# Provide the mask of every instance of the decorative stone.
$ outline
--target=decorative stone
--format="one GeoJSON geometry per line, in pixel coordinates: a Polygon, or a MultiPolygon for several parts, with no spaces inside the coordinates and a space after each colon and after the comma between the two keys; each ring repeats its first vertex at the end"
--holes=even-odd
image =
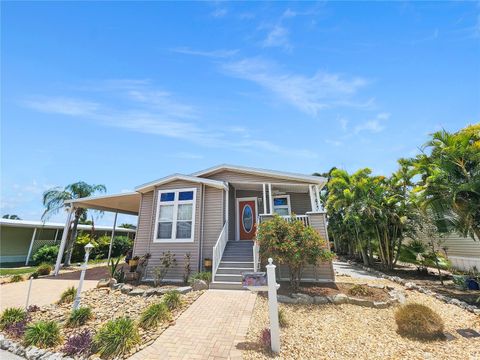
{"type": "Polygon", "coordinates": [[[124,294],[127,294],[131,292],[133,289],[134,288],[130,285],[126,284],[121,288],[121,292],[124,294]]]}
{"type": "Polygon", "coordinates": [[[210,287],[208,285],[204,280],[196,279],[192,285],[192,286],[193,291],[197,291],[206,290],[210,287]]]}
{"type": "Polygon", "coordinates": [[[373,307],[380,309],[388,308],[390,306],[389,302],[381,301],[377,301],[373,302],[373,307]]]}
{"type": "Polygon", "coordinates": [[[330,302],[327,297],[323,296],[314,296],[314,303],[317,304],[326,304],[330,303],[330,302]]]}
{"type": "Polygon", "coordinates": [[[112,288],[117,284],[117,280],[115,278],[111,278],[110,280],[109,278],[109,287],[112,288]]]}
{"type": "Polygon", "coordinates": [[[153,288],[151,289],[149,289],[145,290],[144,294],[142,295],[146,297],[151,296],[157,295],[158,293],[157,289],[153,288]]]}
{"type": "Polygon", "coordinates": [[[133,296],[143,296],[145,292],[145,290],[140,288],[138,288],[131,290],[128,294],[128,295],[133,296]]]}
{"type": "Polygon", "coordinates": [[[349,297],[346,295],[342,294],[338,294],[334,296],[333,297],[332,302],[335,304],[344,304],[349,302],[349,297]]]}
{"type": "Polygon", "coordinates": [[[314,299],[310,296],[306,294],[296,293],[292,294],[293,299],[297,299],[299,304],[312,304],[314,301],[314,299]]]}
{"type": "Polygon", "coordinates": [[[97,284],[96,287],[97,288],[109,287],[110,281],[110,279],[100,279],[97,284]]]}
{"type": "Polygon", "coordinates": [[[185,287],[180,287],[176,289],[176,290],[182,294],[185,294],[192,291],[192,287],[190,286],[183,286],[185,287]]]}
{"type": "Polygon", "coordinates": [[[114,284],[112,287],[113,290],[121,290],[124,285],[125,287],[125,284],[123,283],[116,283],[118,284],[114,284]]]}
{"type": "Polygon", "coordinates": [[[278,295],[277,298],[278,301],[282,303],[294,304],[298,303],[298,299],[295,299],[288,296],[282,295],[278,295]]]}
{"type": "Polygon", "coordinates": [[[374,307],[374,303],[372,301],[364,299],[358,298],[353,298],[351,297],[347,299],[348,301],[348,303],[360,306],[367,307],[374,307]]]}
{"type": "Polygon", "coordinates": [[[30,347],[26,349],[25,357],[29,360],[36,360],[46,353],[46,351],[42,349],[40,349],[36,347],[30,347]]]}
{"type": "Polygon", "coordinates": [[[406,290],[414,290],[418,288],[416,284],[412,282],[407,282],[405,285],[406,290]]]}

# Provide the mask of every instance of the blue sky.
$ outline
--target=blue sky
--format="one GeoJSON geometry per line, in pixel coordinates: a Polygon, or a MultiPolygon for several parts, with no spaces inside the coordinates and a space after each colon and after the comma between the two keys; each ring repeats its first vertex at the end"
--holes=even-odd
{"type": "MultiPolygon", "coordinates": [[[[81,180],[107,186],[109,193],[131,190],[137,185],[176,172],[189,173],[220,163],[228,163],[304,173],[327,171],[334,165],[352,171],[362,167],[372,167],[376,173],[388,174],[396,169],[396,159],[414,155],[432,132],[442,128],[453,131],[480,120],[480,6],[476,2],[289,3],[235,3],[213,2],[192,3],[64,2],[2,2],[1,65],[1,214],[14,213],[25,219],[38,219],[42,212],[41,193],[48,188],[81,180]]],[[[97,222],[110,224],[111,216],[107,213],[97,222]]],[[[62,220],[65,214],[60,214],[51,220],[62,220]]]]}

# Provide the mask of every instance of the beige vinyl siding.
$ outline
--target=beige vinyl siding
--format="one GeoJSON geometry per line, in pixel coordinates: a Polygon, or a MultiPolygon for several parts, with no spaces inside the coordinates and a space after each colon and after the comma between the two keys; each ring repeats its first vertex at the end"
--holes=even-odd
{"type": "Polygon", "coordinates": [[[212,259],[213,253],[213,248],[217,241],[223,226],[224,212],[223,208],[224,194],[223,190],[207,186],[205,187],[204,206],[204,219],[203,242],[202,246],[203,252],[201,260],[208,258],[212,259]]]}
{"type": "MultiPolygon", "coordinates": [[[[310,211],[311,211],[311,206],[310,195],[307,193],[285,193],[290,196],[290,201],[291,209],[292,213],[299,215],[303,215],[310,211]]],[[[258,210],[259,214],[263,214],[263,191],[247,190],[236,190],[236,198],[251,197],[256,197],[259,199],[258,204],[258,210]]],[[[267,201],[268,203],[268,196],[267,201]]]]}
{"type": "Polygon", "coordinates": [[[225,181],[230,183],[241,182],[266,183],[292,183],[309,184],[312,183],[308,181],[285,179],[267,176],[258,175],[254,174],[248,174],[231,170],[223,170],[216,173],[208,175],[202,177],[216,180],[225,181]]]}
{"type": "Polygon", "coordinates": [[[193,273],[197,270],[199,261],[198,257],[199,243],[201,228],[201,210],[202,188],[201,184],[185,181],[176,180],[158,187],[153,191],[143,195],[139,215],[139,226],[136,243],[134,251],[134,255],[141,256],[147,252],[151,254],[147,270],[146,278],[149,279],[153,278],[153,269],[160,265],[160,259],[163,252],[170,251],[174,254],[177,261],[176,266],[169,271],[165,279],[181,281],[184,270],[184,257],[189,252],[191,256],[190,262],[193,273]],[[162,190],[177,189],[183,188],[196,188],[195,216],[194,235],[194,241],[186,243],[163,242],[153,242],[156,224],[156,212],[158,197],[158,191],[162,190]]]}
{"type": "Polygon", "coordinates": [[[478,259],[480,259],[480,242],[478,239],[475,241],[470,237],[464,237],[455,233],[453,233],[446,237],[444,240],[442,247],[448,247],[447,252],[448,256],[471,257],[478,259]]]}

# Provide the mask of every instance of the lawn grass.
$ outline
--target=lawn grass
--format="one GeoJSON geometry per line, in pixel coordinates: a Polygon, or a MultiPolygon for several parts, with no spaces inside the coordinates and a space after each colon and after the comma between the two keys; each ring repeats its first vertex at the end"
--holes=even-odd
{"type": "Polygon", "coordinates": [[[13,275],[20,275],[24,274],[33,273],[36,269],[36,267],[21,267],[19,268],[0,268],[0,276],[13,275]]]}

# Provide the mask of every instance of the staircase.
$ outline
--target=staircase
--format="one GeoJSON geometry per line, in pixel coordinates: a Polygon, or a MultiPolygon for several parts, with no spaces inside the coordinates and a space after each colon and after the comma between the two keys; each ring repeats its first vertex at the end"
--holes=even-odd
{"type": "Polygon", "coordinates": [[[242,289],[242,272],[254,272],[253,261],[253,241],[249,241],[243,240],[239,241],[229,240],[226,245],[219,267],[213,280],[209,287],[213,289],[242,289]]]}

